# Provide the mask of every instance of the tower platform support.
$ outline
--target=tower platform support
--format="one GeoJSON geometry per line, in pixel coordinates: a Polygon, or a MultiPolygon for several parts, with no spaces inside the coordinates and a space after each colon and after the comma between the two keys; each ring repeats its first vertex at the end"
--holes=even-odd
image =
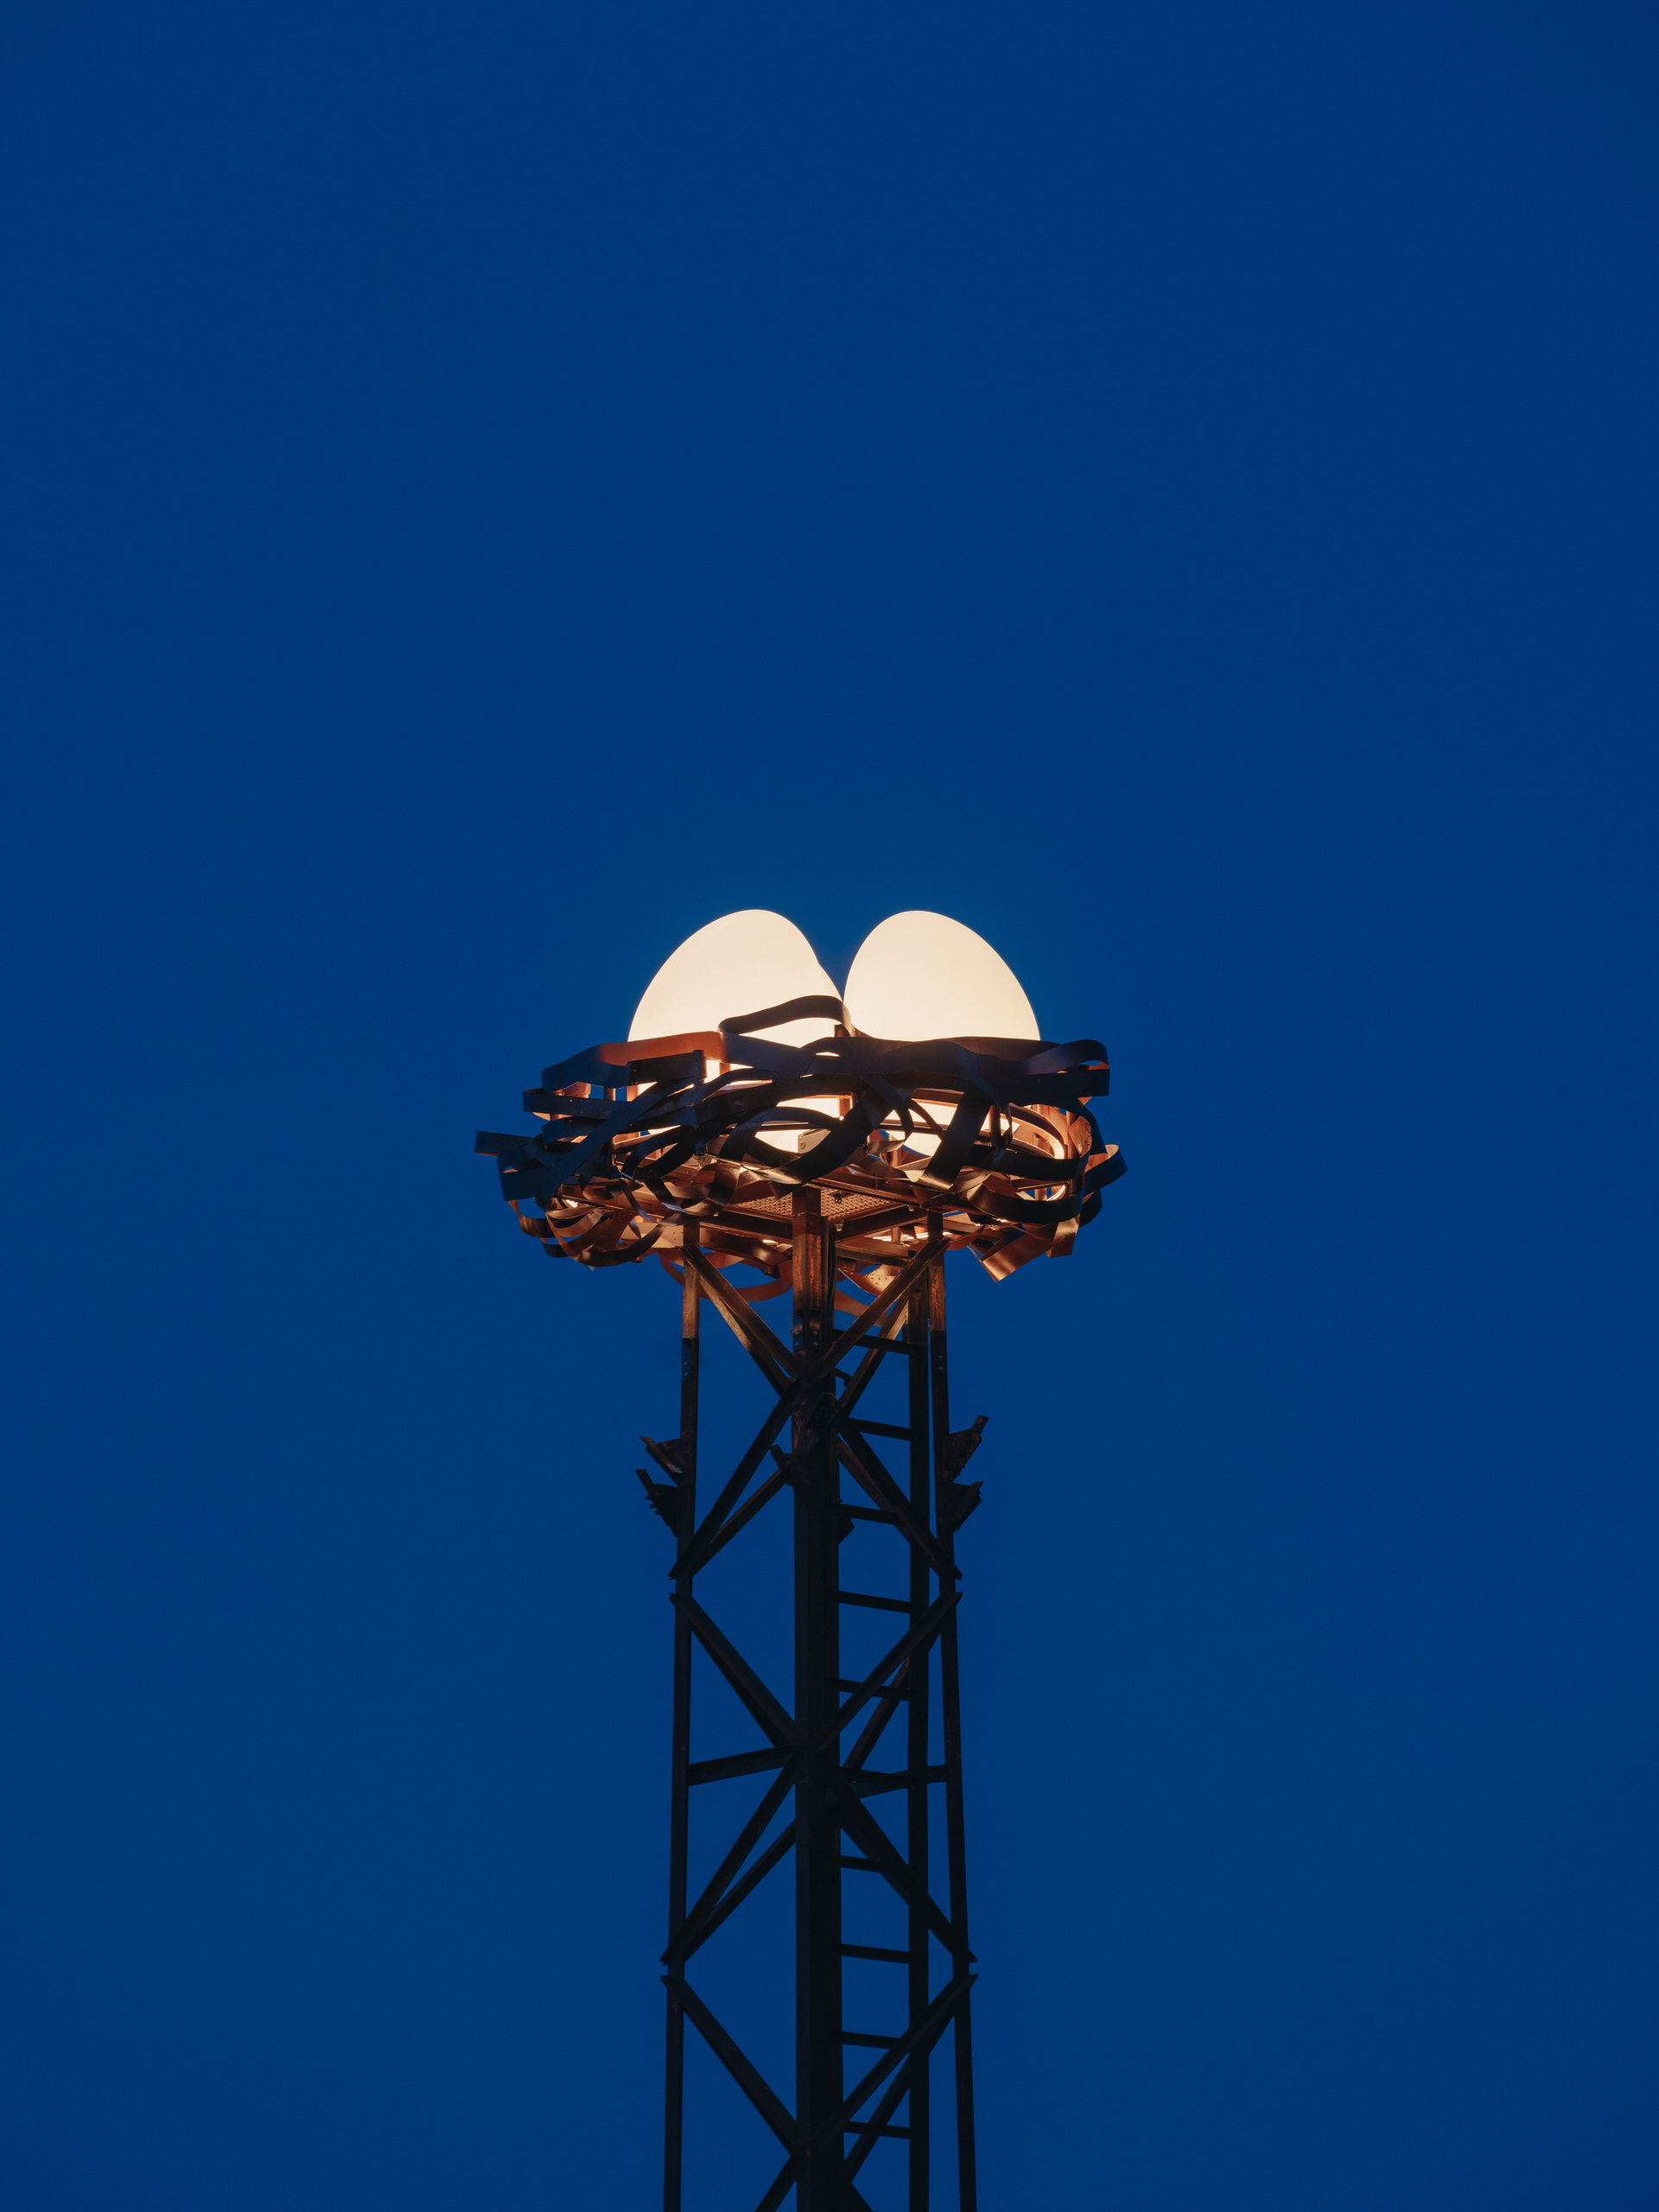
{"type": "Polygon", "coordinates": [[[663,1969],[667,2000],[664,2212],[683,2212],[687,2022],[727,2069],[776,2142],[781,2163],[754,2212],[776,2212],[792,2196],[798,2212],[871,2212],[857,2177],[879,2141],[906,2143],[906,2212],[976,2212],[970,2008],[975,1960],[969,1945],[954,1539],[980,1487],[959,1480],[984,1422],[953,1434],[950,1427],[944,1239],[938,1220],[885,1290],[838,1325],[836,1240],[817,1187],[806,1185],[791,1201],[792,1328],[787,1345],[700,1250],[696,1224],[688,1224],[680,1253],[683,1331],[679,1437],[648,1446],[665,1482],[643,1476],[655,1507],[676,1534],[669,1926],[663,1969]],[[770,1876],[793,1859],[795,2080],[788,2104],[696,1989],[696,1954],[770,1876]],[[775,1501],[793,1516],[794,1683],[788,1707],[698,1601],[696,1578],[775,1501]],[[699,1514],[698,1395],[702,1318],[709,1306],[732,1328],[769,1390],[753,1440],[699,1514]],[[695,1897],[690,1892],[689,1850],[696,1791],[715,1780],[766,1774],[770,1783],[695,1897]],[[760,1729],[766,1748],[726,1754],[692,1743],[692,1669],[715,1667],[760,1729]],[[882,1884],[904,1903],[903,1948],[847,1942],[842,1896],[882,1884]],[[954,2063],[955,2181],[944,2196],[933,2190],[932,2061],[948,2039],[954,2063]],[[893,1640],[874,1669],[851,1676],[842,1662],[842,1619],[850,1607],[890,1619],[893,1640]],[[860,1580],[901,1584],[902,1597],[843,1586],[845,1541],[862,1523],[888,1548],[897,1575],[858,1569],[860,1580]],[[893,1982],[878,2018],[849,2014],[842,1987],[849,1959],[874,1962],[893,1982]],[[905,1367],[905,1421],[861,1420],[859,1402],[886,1363],[905,1367]],[[930,1837],[942,1822],[946,1894],[941,1902],[930,1887],[930,1837]]]}

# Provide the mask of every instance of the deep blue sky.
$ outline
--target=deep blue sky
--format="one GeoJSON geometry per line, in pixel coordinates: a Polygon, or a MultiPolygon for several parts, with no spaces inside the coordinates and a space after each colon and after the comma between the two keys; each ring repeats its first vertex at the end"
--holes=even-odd
{"type": "MultiPolygon", "coordinates": [[[[692,927],[746,904],[791,914],[834,969],[895,908],[952,912],[1011,959],[1051,1035],[1105,1037],[1128,1174],[1074,1256],[1001,1285],[956,1269],[957,1411],[990,1414],[963,1617],[985,2202],[991,2212],[1645,2212],[1657,2196],[1651,1007],[1656,37],[1635,6],[666,5],[126,9],[69,3],[13,23],[3,103],[7,832],[10,1459],[3,1536],[1,2182],[17,2212],[645,2212],[657,2197],[668,1650],[663,1535],[638,1496],[636,1432],[673,1428],[675,1297],[660,1272],[556,1269],[517,1235],[472,1144],[551,1058],[621,1032],[652,968],[692,927]]],[[[767,2163],[721,2090],[703,2107],[690,2212],[741,2212],[767,2163]]]]}

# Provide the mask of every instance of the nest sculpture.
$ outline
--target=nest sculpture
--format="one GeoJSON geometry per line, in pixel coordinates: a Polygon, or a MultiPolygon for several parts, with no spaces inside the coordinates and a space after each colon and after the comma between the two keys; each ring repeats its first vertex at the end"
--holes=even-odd
{"type": "MultiPolygon", "coordinates": [[[[702,1254],[717,1268],[745,1263],[767,1279],[741,1292],[751,1304],[790,1289],[791,1192],[813,1185],[833,1235],[837,1273],[863,1294],[880,1292],[926,1240],[929,1216],[938,1216],[947,1249],[969,1249],[999,1280],[1039,1256],[1063,1257],[1100,1210],[1102,1191],[1125,1171],[1117,1147],[1103,1141],[1090,1103],[1108,1092],[1108,1055],[1096,1040],[1041,1043],[978,1036],[899,1042],[857,1033],[841,1000],[809,995],[721,1022],[718,1030],[595,1046],[549,1069],[523,1103],[547,1125],[533,1136],[481,1132],[475,1150],[497,1158],[503,1196],[549,1255],[595,1268],[633,1263],[654,1253],[676,1275],[683,1223],[697,1222],[702,1254]],[[753,1033],[809,1017],[833,1021],[834,1033],[798,1047],[753,1033]]],[[[855,1312],[859,1302],[837,1286],[836,1304],[855,1312]]]]}

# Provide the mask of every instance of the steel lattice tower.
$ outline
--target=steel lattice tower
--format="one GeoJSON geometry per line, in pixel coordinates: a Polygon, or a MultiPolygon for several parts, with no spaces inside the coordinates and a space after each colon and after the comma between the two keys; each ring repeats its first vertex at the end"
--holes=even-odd
{"type": "Polygon", "coordinates": [[[1101,1139],[1087,1101],[1105,1090],[1105,1052],[1096,1042],[1049,1047],[979,1037],[906,1046],[853,1036],[840,1001],[802,998],[696,1034],[596,1048],[550,1070],[524,1103],[550,1125],[541,1136],[480,1135],[526,1230],[553,1255],[604,1267],[655,1255],[678,1281],[683,1307],[679,1434],[645,1444],[658,1471],[639,1478],[675,1542],[665,2113],[664,2208],[681,2212],[687,2020],[694,2025],[776,2139],[781,2163],[754,2212],[777,2212],[793,2191],[798,2212],[871,2212],[856,2177],[879,2141],[906,2145],[908,2212],[929,2212],[935,2050],[952,2045],[957,2212],[976,2211],[969,1925],[958,1665],[957,1533],[980,1497],[962,1478],[985,1424],[950,1430],[945,1294],[946,1251],[969,1245],[995,1275],[1069,1247],[1122,1161],[1101,1139]],[[792,1859],[795,1893],[793,2105],[785,2101],[696,1988],[696,1956],[764,1882],[792,1859]],[[699,1602],[696,1578],[787,1491],[792,1522],[794,1681],[787,1706],[699,1602]],[[701,1329],[706,1306],[730,1326],[767,1389],[753,1440],[716,1489],[698,1466],[701,1329]],[[702,1786],[742,1777],[771,1778],[696,1894],[689,1880],[693,1804],[702,1786]],[[729,1752],[692,1744],[693,1668],[714,1666],[760,1730],[764,1748],[729,1752]],[[847,1883],[882,1885],[904,1904],[903,1948],[845,1941],[842,1904],[847,1883]],[[842,1586],[844,1541],[862,1522],[880,1536],[904,1596],[842,1586]],[[893,1640],[861,1677],[843,1670],[841,1618],[849,1607],[889,1617],[893,1640]],[[846,2016],[842,1971],[849,1959],[875,1962],[894,1980],[881,2019],[846,2016]],[[902,1363],[906,1419],[890,1423],[860,1414],[867,1388],[892,1360],[902,1363]],[[753,1030],[833,1009],[836,1036],[803,1049],[765,1043],[753,1030]],[[754,1308],[787,1292],[793,1306],[787,1344],[754,1308]],[[945,1896],[930,1889],[930,1837],[943,1821],[945,1896]],[[779,1131],[804,1128],[810,1150],[783,1153],[779,1131]],[[740,1265],[760,1274],[759,1287],[726,1279],[740,1265]]]}

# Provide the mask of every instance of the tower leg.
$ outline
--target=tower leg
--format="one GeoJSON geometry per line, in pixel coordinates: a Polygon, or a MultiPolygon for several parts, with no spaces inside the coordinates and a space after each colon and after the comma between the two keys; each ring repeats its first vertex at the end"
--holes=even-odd
{"type": "MultiPolygon", "coordinates": [[[[953,1611],[939,1638],[941,1704],[945,1770],[945,1810],[950,1917],[958,1948],[952,1967],[959,1973],[967,1971],[969,1955],[957,1619],[953,1611]]],[[[938,1537],[948,1558],[954,1561],[954,1529],[944,1501],[955,1471],[950,1464],[950,1427],[944,1244],[936,1216],[930,1224],[930,1241],[935,1247],[929,1269],[930,1373],[936,1495],[938,1506],[938,1537]]],[[[964,1995],[951,2027],[955,2062],[959,2199],[961,2212],[976,2212],[976,2183],[969,1999],[964,1995]]]]}
{"type": "MultiPolygon", "coordinates": [[[[816,2139],[835,2121],[842,2099],[840,1828],[833,1784],[839,1758],[832,1730],[839,1695],[838,1476],[832,1429],[833,1378],[795,1417],[796,1720],[808,1751],[796,1793],[797,1961],[797,2123],[810,2145],[797,2187],[797,2212],[842,2212],[843,2145],[838,2135],[817,2147],[816,2139]]],[[[794,1194],[794,1348],[798,1358],[810,1360],[827,1343],[832,1323],[833,1272],[829,1231],[822,1218],[820,1193],[810,1186],[794,1194]]]]}
{"type": "MultiPolygon", "coordinates": [[[[671,1943],[686,1919],[692,1633],[687,1612],[676,1608],[674,1634],[674,1681],[672,1705],[669,1933],[671,1943]]],[[[677,1549],[683,1554],[695,1527],[700,1341],[700,1292],[693,1268],[688,1263],[683,1270],[679,1446],[682,1469],[677,1549]]],[[[671,1981],[667,1993],[664,2196],[664,2212],[681,2212],[683,2176],[684,2014],[671,1981]]],[[[684,1231],[685,1249],[695,1254],[700,1240],[697,1224],[688,1223],[684,1231]]]]}
{"type": "MultiPolygon", "coordinates": [[[[908,1950],[908,2024],[912,2030],[925,2014],[930,2000],[931,1939],[927,1908],[929,1891],[929,1762],[931,1657],[926,1656],[909,1670],[906,1745],[906,1852],[909,1870],[908,1950]]],[[[915,1516],[924,1527],[931,1527],[930,1380],[925,1355],[928,1336],[928,1293],[919,1287],[910,1297],[904,1338],[912,1349],[907,1361],[910,1499],[915,1516]]],[[[909,2212],[928,2212],[930,2199],[930,2056],[921,2053],[912,2063],[908,2103],[909,2212]]],[[[933,1596],[928,1560],[913,1544],[910,1549],[909,1599],[912,1619],[924,1615],[933,1596]]]]}

